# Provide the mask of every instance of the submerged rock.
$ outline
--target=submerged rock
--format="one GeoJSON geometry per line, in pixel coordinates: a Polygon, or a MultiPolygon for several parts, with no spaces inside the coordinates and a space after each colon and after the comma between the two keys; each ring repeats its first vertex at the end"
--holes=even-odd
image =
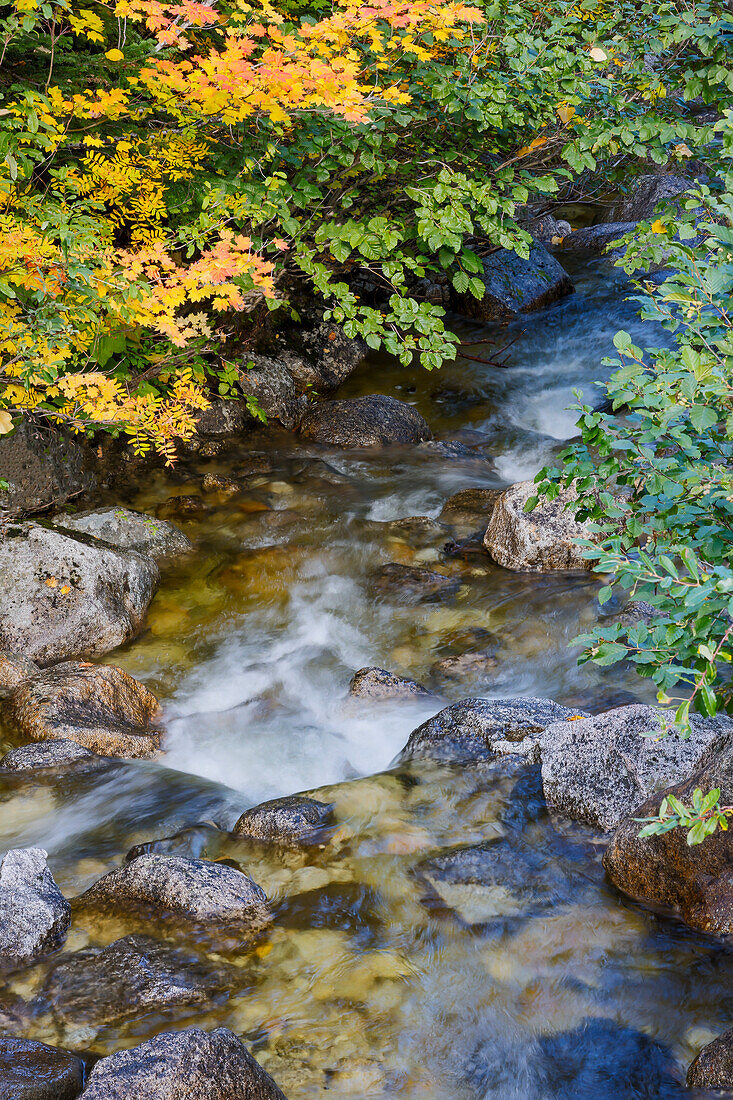
{"type": "Polygon", "coordinates": [[[296,795],[265,802],[244,812],[237,821],[232,831],[234,835],[296,847],[320,843],[324,838],[326,829],[333,821],[333,806],[308,797],[296,795]]]}
{"type": "Polygon", "coordinates": [[[60,946],[67,934],[71,919],[71,907],[58,888],[46,863],[47,853],[39,848],[9,850],[0,860],[0,961],[13,963],[27,962],[60,946]]]}
{"type": "Polygon", "coordinates": [[[733,1029],[730,1029],[702,1049],[689,1068],[687,1076],[687,1085],[691,1088],[700,1088],[708,1091],[717,1090],[733,1093],[733,1029]]]}
{"type": "Polygon", "coordinates": [[[113,1023],[131,1016],[181,1005],[206,1004],[228,983],[224,973],[203,962],[193,955],[144,935],[129,935],[104,947],[88,947],[60,959],[49,974],[42,993],[50,1002],[54,1015],[65,1023],[103,1025],[113,1023]]]}
{"type": "Polygon", "coordinates": [[[509,570],[523,572],[588,571],[593,568],[592,562],[583,559],[583,549],[576,544],[577,539],[589,540],[592,536],[587,525],[577,521],[567,505],[578,498],[572,490],[564,490],[552,501],[542,498],[534,510],[528,514],[524,509],[528,499],[536,494],[537,486],[531,481],[524,481],[511,486],[500,495],[495,505],[484,539],[484,546],[496,563],[509,570]]]}
{"type": "Polygon", "coordinates": [[[132,550],[146,555],[156,560],[181,554],[191,550],[191,542],[178,528],[164,520],[142,513],[119,507],[56,516],[53,521],[55,527],[83,533],[121,550],[132,550]]]}
{"type": "Polygon", "coordinates": [[[551,700],[539,698],[519,698],[497,699],[468,698],[446,708],[414,730],[400,756],[401,761],[422,757],[451,762],[485,758],[495,753],[530,755],[524,752],[522,743],[526,737],[539,733],[554,722],[569,718],[577,713],[551,700]]]}
{"type": "Polygon", "coordinates": [[[0,542],[0,649],[21,653],[42,664],[68,657],[101,655],[125,642],[139,631],[159,581],[158,567],[149,557],[130,551],[122,552],[80,535],[30,522],[7,527],[0,542]]]}
{"type": "Polygon", "coordinates": [[[689,806],[694,790],[699,787],[704,793],[719,788],[722,805],[733,805],[733,736],[718,738],[705,755],[700,769],[686,779],[656,792],[640,805],[636,805],[618,826],[604,855],[603,864],[612,882],[623,892],[640,901],[672,911],[693,928],[706,933],[730,936],[733,932],[733,830],[717,830],[700,844],[689,846],[685,828],[675,828],[661,835],[638,838],[642,826],[637,819],[656,815],[664,797],[670,793],[689,806]]]}
{"type": "Polygon", "coordinates": [[[390,563],[370,573],[369,586],[374,594],[382,596],[394,596],[401,602],[413,603],[432,602],[454,595],[460,589],[462,582],[460,578],[447,576],[430,569],[396,563],[390,563]]]}
{"type": "Polygon", "coordinates": [[[439,515],[440,520],[454,527],[458,527],[471,531],[481,528],[486,529],[497,501],[503,492],[498,489],[492,489],[470,488],[457,492],[446,501],[439,515]]]}
{"type": "Polygon", "coordinates": [[[403,699],[430,698],[431,693],[422,685],[415,681],[392,674],[386,670],[375,666],[369,666],[359,670],[354,674],[349,687],[349,695],[353,698],[377,701],[403,699]]]}
{"type": "Polygon", "coordinates": [[[235,926],[247,931],[256,931],[268,924],[272,918],[264,893],[247,875],[227,865],[182,857],[145,854],[104,876],[78,899],[82,905],[115,913],[127,910],[155,913],[158,918],[177,918],[205,925],[235,926]]]}
{"type": "Polygon", "coordinates": [[[43,1043],[25,1039],[0,1036],[0,1096],[5,1100],[74,1100],[81,1095],[84,1081],[84,1066],[81,1060],[67,1051],[51,1047],[43,1043]]]}
{"type": "Polygon", "coordinates": [[[499,665],[499,659],[494,652],[488,651],[481,652],[476,651],[446,656],[435,662],[430,669],[431,678],[439,683],[450,681],[460,682],[467,679],[476,680],[485,680],[491,677],[499,665]]]}
{"type": "Polygon", "coordinates": [[[381,395],[372,395],[363,397],[334,401],[326,401],[310,406],[302,417],[299,431],[303,437],[317,443],[346,448],[355,448],[381,446],[392,444],[414,444],[432,438],[431,428],[415,408],[392,397],[381,395]]]}
{"type": "Polygon", "coordinates": [[[155,724],[160,712],[158,701],[145,687],[121,669],[113,666],[97,666],[79,662],[65,662],[44,671],[33,680],[21,685],[12,695],[8,703],[10,715],[22,734],[36,741],[60,739],[74,741],[95,753],[108,756],[137,757],[151,756],[160,746],[161,728],[155,724]]]}
{"type": "Polygon", "coordinates": [[[60,739],[19,747],[8,752],[0,761],[0,771],[13,772],[31,772],[47,769],[55,769],[83,765],[105,765],[110,761],[91,752],[75,741],[60,739]]]}
{"type": "Polygon", "coordinates": [[[516,314],[536,311],[573,292],[573,283],[560,263],[543,245],[535,242],[530,249],[529,257],[525,260],[511,250],[503,249],[493,252],[483,258],[483,281],[486,289],[482,299],[476,299],[469,293],[459,295],[452,291],[452,308],[464,316],[486,322],[500,320],[516,314]]]}
{"type": "Polygon", "coordinates": [[[285,1100],[284,1095],[234,1034],[224,1027],[207,1032],[195,1027],[176,1032],[165,1032],[133,1049],[121,1051],[100,1060],[93,1069],[84,1093],[84,1100],[158,1100],[223,1100],[285,1100]]]}
{"type": "Polygon", "coordinates": [[[40,671],[39,666],[29,659],[20,654],[0,652],[0,695],[7,694],[27,680],[33,678],[40,671]]]}
{"type": "Polygon", "coordinates": [[[0,517],[16,519],[55,507],[95,487],[97,481],[93,451],[83,439],[67,435],[63,432],[22,420],[13,431],[0,437],[0,468],[4,480],[8,481],[8,488],[0,491],[0,517]]]}
{"type": "Polygon", "coordinates": [[[559,721],[546,729],[540,738],[543,785],[548,807],[561,814],[607,830],[611,829],[652,794],[696,769],[709,748],[722,734],[733,733],[733,721],[727,718],[711,719],[693,717],[691,738],[684,740],[673,731],[665,737],[643,735],[661,731],[659,712],[654,708],[636,704],[622,707],[578,721],[559,721]]]}

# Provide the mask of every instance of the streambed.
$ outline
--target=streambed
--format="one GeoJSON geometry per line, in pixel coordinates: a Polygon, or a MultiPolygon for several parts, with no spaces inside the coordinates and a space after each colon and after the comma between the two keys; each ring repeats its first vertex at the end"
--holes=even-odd
{"type": "MultiPolygon", "coordinates": [[[[204,1003],[119,1016],[59,1011],[47,985],[53,959],[20,975],[0,997],[24,999],[27,1037],[100,1054],[130,1046],[171,1025],[227,1026],[242,1037],[291,1100],[322,1095],[457,1100],[480,1097],[684,1096],[683,1070],[701,1046],[730,1025],[733,1008],[733,954],[718,944],[622,899],[603,879],[601,835],[581,826],[551,820],[544,808],[537,770],[505,757],[481,766],[391,765],[412,729],[444,704],[468,696],[542,696],[595,712],[623,702],[654,700],[649,686],[624,670],[578,667],[568,641],[597,621],[596,582],[587,576],[509,574],[479,554],[446,558],[442,547],[457,533],[437,519],[447,498],[460,489],[500,487],[535,474],[573,432],[572,389],[581,385],[588,399],[619,327],[645,340],[621,275],[598,259],[578,266],[575,296],[499,330],[463,323],[467,354],[434,375],[371,359],[338,394],[387,393],[418,407],[441,444],[355,454],[302,445],[289,433],[268,433],[211,457],[185,456],[173,475],[158,474],[112,500],[174,521],[192,540],[196,552],[166,569],[142,636],[108,657],[147,684],[164,703],[168,732],[165,756],[154,762],[118,762],[103,771],[47,780],[0,779],[0,845],[4,848],[41,845],[63,893],[73,897],[122,860],[131,846],[184,831],[171,850],[236,862],[273,900],[277,919],[265,937],[226,953],[191,933],[144,929],[183,945],[223,973],[218,992],[204,1003]],[[204,821],[228,829],[247,806],[305,789],[336,806],[337,833],[323,848],[285,854],[189,828],[204,821]],[[369,589],[368,574],[388,562],[427,565],[462,581],[456,593],[437,602],[416,604],[369,589]],[[353,671],[374,664],[428,684],[441,699],[379,705],[346,699],[353,671]],[[235,476],[254,449],[263,461],[236,492],[201,488],[204,475],[235,476]],[[479,882],[444,860],[471,845],[492,865],[489,881],[479,882]],[[484,658],[447,674],[441,662],[467,652],[484,658]],[[478,362],[511,341],[506,367],[478,362]]],[[[110,942],[135,930],[125,923],[75,921],[64,952],[110,942]]]]}

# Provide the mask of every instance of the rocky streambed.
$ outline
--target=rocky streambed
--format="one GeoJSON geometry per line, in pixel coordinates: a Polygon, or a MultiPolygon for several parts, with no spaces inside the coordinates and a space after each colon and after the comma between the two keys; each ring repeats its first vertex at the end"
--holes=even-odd
{"type": "Polygon", "coordinates": [[[3,689],[0,781],[0,941],[0,1097],[115,1098],[405,1097],[410,1098],[706,1097],[730,1075],[733,996],[731,845],[724,834],[695,852],[669,834],[640,849],[631,815],[670,784],[733,786],[733,734],[728,722],[698,723],[689,743],[643,738],[658,722],[647,687],[625,669],[578,668],[568,641],[620,607],[596,604],[597,582],[574,556],[566,521],[556,514],[524,517],[522,485],[572,432],[571,388],[590,384],[617,328],[640,329],[620,276],[602,259],[567,262],[576,293],[505,325],[464,322],[465,356],[432,377],[369,360],[338,389],[340,409],[310,408],[297,435],[286,426],[261,433],[210,432],[172,473],[152,472],[64,512],[12,525],[0,546],[0,573],[18,578],[2,598],[0,680],[3,689]],[[488,366],[496,342],[513,341],[507,367],[488,366]]]}

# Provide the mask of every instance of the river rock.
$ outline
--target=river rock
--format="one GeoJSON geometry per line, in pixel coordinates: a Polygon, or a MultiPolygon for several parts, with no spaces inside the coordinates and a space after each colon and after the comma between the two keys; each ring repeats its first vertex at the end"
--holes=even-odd
{"type": "MultiPolygon", "coordinates": [[[[218,436],[237,435],[252,427],[253,420],[244,400],[231,400],[219,398],[212,398],[208,407],[200,412],[196,418],[198,436],[218,436]]],[[[200,443],[200,439],[195,442],[200,443]]]]}
{"type": "Polygon", "coordinates": [[[272,1079],[259,1065],[236,1036],[224,1027],[207,1032],[195,1027],[175,1032],[165,1032],[130,1050],[119,1051],[99,1061],[93,1069],[84,1093],[84,1100],[204,1100],[285,1100],[284,1096],[272,1079]]]}
{"type": "Polygon", "coordinates": [[[0,771],[11,772],[32,772],[40,770],[63,768],[81,765],[105,765],[108,761],[86,749],[75,741],[60,739],[20,747],[12,750],[0,759],[0,771]]]}
{"type": "Polygon", "coordinates": [[[494,651],[477,651],[445,656],[433,664],[430,669],[431,678],[441,683],[448,681],[479,680],[488,680],[499,665],[499,659],[494,651]]]}
{"type": "Polygon", "coordinates": [[[242,372],[240,387],[245,395],[254,398],[269,421],[276,420],[285,428],[294,428],[299,422],[305,406],[305,398],[298,392],[292,375],[283,361],[264,355],[255,355],[250,357],[245,365],[254,364],[242,372]]]}
{"type": "Polygon", "coordinates": [[[687,1085],[691,1088],[699,1088],[707,1091],[722,1090],[728,1093],[733,1093],[733,1029],[730,1029],[702,1049],[689,1068],[687,1076],[687,1085]]]}
{"type": "Polygon", "coordinates": [[[445,503],[439,515],[441,521],[455,527],[465,528],[467,533],[481,528],[485,530],[489,522],[498,498],[502,495],[502,491],[498,489],[469,488],[453,494],[445,503]]]}
{"type": "Polygon", "coordinates": [[[118,549],[136,551],[157,560],[187,552],[192,548],[189,539],[174,525],[146,514],[120,507],[56,516],[53,521],[56,527],[89,535],[118,549]]]}
{"type": "Polygon", "coordinates": [[[36,675],[40,671],[39,666],[29,659],[19,654],[0,652],[0,694],[5,694],[12,691],[22,683],[36,675]]]}
{"type": "Polygon", "coordinates": [[[553,723],[570,717],[578,713],[551,700],[539,698],[517,698],[497,699],[467,698],[444,709],[412,732],[400,756],[401,761],[424,757],[440,761],[455,762],[486,758],[496,753],[525,755],[522,743],[528,736],[533,743],[533,735],[541,732],[553,723]]]}
{"type": "Polygon", "coordinates": [[[369,588],[376,596],[392,596],[405,603],[435,602],[453,595],[458,592],[462,582],[459,577],[450,577],[426,568],[395,563],[390,563],[372,572],[369,577],[369,588]]]}
{"type": "Polygon", "coordinates": [[[503,249],[493,252],[483,258],[483,279],[485,291],[482,299],[475,299],[470,293],[462,294],[452,293],[452,308],[463,316],[486,322],[501,320],[516,314],[537,311],[573,292],[573,283],[560,263],[542,244],[535,242],[530,249],[529,257],[525,260],[511,250],[503,249]]]}
{"type": "Polygon", "coordinates": [[[122,552],[78,534],[72,534],[34,522],[7,526],[0,542],[0,647],[43,664],[68,657],[101,655],[125,642],[139,631],[159,581],[158,567],[149,557],[130,551],[122,552]]]}
{"type": "Polygon", "coordinates": [[[623,818],[653,794],[696,769],[710,746],[722,736],[733,733],[733,722],[727,718],[705,719],[693,716],[691,737],[685,741],[672,732],[663,738],[645,737],[645,733],[661,730],[659,712],[651,707],[636,704],[621,707],[578,721],[559,721],[548,727],[539,739],[544,791],[548,807],[560,814],[608,830],[613,829],[623,818]]]}
{"type": "Polygon", "coordinates": [[[546,245],[555,245],[572,231],[570,224],[566,219],[557,219],[553,213],[546,213],[519,220],[520,227],[530,233],[534,240],[546,245]]]}
{"type": "Polygon", "coordinates": [[[81,1095],[84,1079],[84,1067],[82,1061],[68,1051],[51,1047],[43,1043],[9,1036],[0,1036],[0,1096],[5,1100],[74,1100],[81,1095]]]}
{"type": "Polygon", "coordinates": [[[128,757],[149,757],[159,748],[162,729],[156,723],[161,712],[157,700],[145,687],[124,671],[114,666],[97,666],[81,662],[64,662],[42,672],[35,679],[21,685],[11,696],[8,703],[9,712],[21,733],[35,741],[71,740],[100,755],[128,757]]]}
{"type": "Polygon", "coordinates": [[[226,983],[225,975],[195,956],[145,935],[129,935],[104,947],[88,947],[60,959],[49,973],[42,994],[50,1003],[55,1017],[67,1024],[87,1023],[97,1026],[109,1024],[126,1018],[181,1005],[209,1004],[226,983]]]}
{"type": "Polygon", "coordinates": [[[397,676],[384,669],[374,666],[369,666],[359,670],[354,674],[349,687],[349,694],[352,698],[379,701],[398,699],[410,699],[429,698],[432,694],[422,685],[410,679],[397,676]]]}
{"type": "Polygon", "coordinates": [[[187,827],[174,834],[135,845],[128,852],[125,858],[128,863],[144,854],[173,855],[189,858],[212,860],[220,859],[227,849],[231,834],[208,822],[201,822],[187,827]]]}
{"type": "Polygon", "coordinates": [[[577,521],[571,511],[566,510],[567,505],[577,499],[572,489],[561,491],[557,498],[551,501],[542,498],[531,514],[524,511],[527,500],[536,494],[537,486],[531,481],[524,481],[511,486],[501,494],[496,503],[484,537],[484,546],[494,560],[504,568],[520,572],[587,571],[592,569],[592,563],[584,559],[582,549],[576,545],[575,540],[592,538],[587,525],[577,521]]]}
{"type": "Polygon", "coordinates": [[[302,392],[314,391],[322,394],[333,392],[353,373],[368,353],[368,347],[362,339],[348,337],[341,326],[336,323],[313,318],[308,324],[298,326],[288,331],[285,338],[297,354],[285,360],[298,389],[302,392]]]}
{"type": "Polygon", "coordinates": [[[606,220],[612,222],[630,222],[634,223],[652,218],[659,203],[672,203],[675,213],[679,208],[678,197],[695,186],[695,179],[673,174],[651,173],[641,175],[630,181],[628,193],[613,204],[608,212],[606,220]]]}
{"type": "Polygon", "coordinates": [[[58,888],[46,863],[47,853],[39,848],[9,850],[0,860],[0,960],[13,963],[27,962],[58,947],[65,939],[71,921],[71,907],[58,888]]]}
{"type": "Polygon", "coordinates": [[[610,243],[619,239],[636,228],[636,222],[631,221],[600,224],[582,228],[565,237],[562,243],[562,251],[586,251],[594,253],[601,253],[605,252],[610,243]]]}
{"type": "Polygon", "coordinates": [[[309,407],[303,416],[300,426],[301,436],[316,443],[346,448],[356,448],[382,446],[392,444],[415,444],[432,438],[431,429],[422,416],[411,406],[386,395],[372,395],[350,399],[321,402],[309,407]]]}
{"type": "Polygon", "coordinates": [[[324,838],[326,829],[333,821],[333,806],[305,796],[294,795],[265,802],[244,812],[237,821],[232,831],[236,835],[293,847],[297,847],[320,843],[324,838]]]}
{"type": "Polygon", "coordinates": [[[702,761],[700,769],[687,778],[652,794],[645,802],[627,808],[628,814],[618,826],[604,855],[603,864],[611,880],[623,892],[642,902],[674,912],[693,928],[706,933],[730,936],[733,931],[733,830],[718,830],[698,845],[688,846],[685,828],[675,828],[661,835],[638,839],[642,826],[636,819],[655,816],[664,797],[671,793],[688,806],[697,787],[705,794],[716,787],[721,791],[720,802],[724,805],[733,805],[733,738],[727,734],[714,740],[702,761]]]}
{"type": "Polygon", "coordinates": [[[21,420],[13,431],[0,437],[0,471],[10,487],[6,490],[0,490],[0,518],[16,519],[55,507],[95,487],[97,481],[93,451],[83,439],[71,437],[60,431],[21,420]]]}
{"type": "Polygon", "coordinates": [[[182,857],[145,854],[108,873],[83,894],[79,900],[82,905],[116,913],[127,910],[155,913],[157,918],[177,918],[203,925],[236,926],[248,931],[255,931],[270,923],[271,915],[264,893],[247,875],[227,865],[182,857]]]}

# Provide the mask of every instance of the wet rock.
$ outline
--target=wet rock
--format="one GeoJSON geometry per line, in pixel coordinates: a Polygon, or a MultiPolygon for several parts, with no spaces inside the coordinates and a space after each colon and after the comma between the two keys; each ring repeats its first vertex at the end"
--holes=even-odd
{"type": "Polygon", "coordinates": [[[128,757],[149,757],[160,747],[161,727],[156,724],[160,712],[157,700],[143,685],[117,667],[92,665],[81,662],[64,662],[42,672],[39,676],[16,689],[8,703],[9,712],[21,733],[35,741],[71,740],[100,755],[128,757]]]}
{"type": "Polygon", "coordinates": [[[300,426],[301,436],[318,443],[347,448],[382,446],[392,444],[415,444],[432,438],[432,432],[426,421],[413,407],[388,396],[373,395],[345,400],[326,401],[310,406],[303,416],[300,426]]]}
{"type": "Polygon", "coordinates": [[[225,974],[188,953],[144,935],[129,935],[104,947],[88,947],[62,958],[50,971],[42,992],[58,1019],[67,1024],[88,1023],[97,1026],[113,1023],[131,1016],[181,1005],[209,1003],[228,982],[225,974]]]}
{"type": "Polygon", "coordinates": [[[164,520],[160,520],[152,516],[120,507],[58,516],[52,521],[56,527],[89,535],[120,550],[133,550],[157,560],[185,553],[191,549],[191,542],[179,529],[164,520]]]}
{"type": "Polygon", "coordinates": [[[151,1100],[227,1100],[286,1100],[272,1079],[258,1064],[238,1038],[225,1027],[208,1032],[194,1027],[176,1032],[165,1032],[131,1050],[120,1051],[103,1059],[94,1067],[84,1094],[84,1100],[131,1100],[139,1096],[151,1100]]]}
{"type": "Polygon", "coordinates": [[[493,699],[469,698],[449,706],[428,720],[411,733],[407,743],[400,756],[401,761],[423,757],[441,761],[454,762],[485,758],[495,753],[501,753],[525,755],[522,743],[528,736],[533,746],[534,736],[555,722],[571,717],[575,712],[548,699],[526,698],[493,699]]]}
{"type": "Polygon", "coordinates": [[[7,526],[0,543],[0,648],[16,652],[42,664],[72,656],[94,656],[103,654],[128,640],[139,631],[159,581],[158,567],[149,557],[129,551],[122,552],[78,534],[74,535],[33,522],[7,526]]]}
{"type": "Polygon", "coordinates": [[[211,473],[207,473],[202,480],[202,489],[206,492],[217,492],[229,496],[236,495],[242,491],[242,485],[235,479],[211,473]]]}
{"type": "Polygon", "coordinates": [[[520,221],[520,226],[530,233],[535,240],[545,245],[557,244],[559,240],[568,235],[571,231],[570,223],[564,219],[558,219],[550,212],[520,221]]]}
{"type": "Polygon", "coordinates": [[[424,568],[393,563],[389,563],[373,572],[369,578],[369,588],[375,595],[396,597],[399,601],[408,603],[435,602],[453,595],[458,591],[462,583],[460,578],[452,577],[424,568]]]}
{"type": "Polygon", "coordinates": [[[287,332],[286,339],[297,355],[287,359],[289,369],[300,391],[314,390],[318,393],[328,393],[334,391],[352,374],[367,355],[368,347],[361,338],[349,338],[338,324],[320,319],[312,318],[304,325],[295,327],[287,332]]]}
{"type": "Polygon", "coordinates": [[[276,420],[285,428],[294,428],[299,422],[305,406],[305,398],[298,393],[293,377],[284,362],[264,355],[255,355],[246,360],[253,365],[243,372],[240,386],[244,394],[254,398],[269,421],[276,420]]]}
{"type": "Polygon", "coordinates": [[[327,827],[333,823],[333,806],[304,796],[295,795],[265,802],[244,812],[237,821],[232,831],[235,835],[295,847],[321,843],[325,839],[327,827]]]}
{"type": "Polygon", "coordinates": [[[10,488],[0,491],[0,516],[7,519],[16,519],[55,507],[95,487],[97,480],[93,452],[84,441],[70,437],[59,431],[29,423],[24,419],[9,433],[0,437],[0,469],[10,488]]]}
{"type": "Polygon", "coordinates": [[[33,772],[38,770],[63,768],[82,765],[104,765],[108,763],[106,759],[93,753],[74,741],[61,739],[16,748],[7,753],[0,761],[0,771],[13,772],[33,772]]]}
{"type": "Polygon", "coordinates": [[[484,546],[496,563],[509,570],[522,572],[587,571],[592,570],[592,563],[583,559],[582,548],[577,546],[575,540],[592,538],[587,525],[578,522],[566,506],[577,498],[572,490],[562,490],[555,500],[542,499],[530,514],[524,511],[527,500],[536,494],[536,485],[531,481],[524,481],[511,486],[501,494],[496,503],[484,539],[484,546]]]}
{"type": "Polygon", "coordinates": [[[461,681],[467,679],[484,679],[489,678],[499,665],[499,660],[495,653],[489,652],[471,652],[447,656],[432,664],[430,671],[430,676],[440,682],[451,681],[461,681]]]}
{"type": "Polygon", "coordinates": [[[368,666],[357,671],[351,681],[349,688],[349,695],[354,698],[377,701],[399,699],[429,698],[432,694],[422,685],[412,680],[394,675],[385,670],[375,666],[368,666]]]}
{"type": "Polygon", "coordinates": [[[642,826],[635,819],[657,815],[663,798],[671,793],[689,806],[695,788],[700,788],[704,794],[717,787],[721,792],[720,800],[723,805],[733,804],[733,737],[723,735],[714,741],[702,761],[701,767],[686,779],[656,791],[645,801],[627,809],[627,814],[617,828],[604,855],[603,864],[611,880],[620,890],[638,900],[674,912],[693,928],[707,933],[726,935],[733,933],[733,832],[718,830],[698,845],[688,846],[685,829],[675,828],[661,835],[640,839],[638,834],[642,826]]]}
{"type": "Polygon", "coordinates": [[[562,251],[587,251],[595,253],[604,253],[610,244],[636,228],[636,221],[623,221],[594,225],[577,230],[565,237],[562,243],[562,251]]]}
{"type": "Polygon", "coordinates": [[[613,620],[627,628],[632,628],[641,624],[650,625],[661,618],[661,611],[646,601],[640,600],[632,600],[625,607],[613,620]]]}
{"type": "Polygon", "coordinates": [[[137,844],[125,856],[127,863],[145,854],[174,855],[197,859],[217,859],[232,835],[207,822],[202,822],[183,829],[173,835],[137,844]]]}
{"type": "Polygon", "coordinates": [[[497,489],[470,488],[455,493],[446,501],[439,515],[439,520],[452,526],[458,526],[472,531],[481,527],[485,530],[490,520],[496,503],[502,491],[497,489]]]}
{"type": "Polygon", "coordinates": [[[6,1036],[0,1036],[0,1096],[5,1100],[74,1100],[81,1095],[84,1079],[84,1067],[82,1061],[67,1051],[51,1047],[39,1042],[6,1036]]]}
{"type": "Polygon", "coordinates": [[[0,694],[5,694],[13,690],[22,683],[39,673],[39,666],[29,659],[19,654],[0,652],[0,694]]]}
{"type": "Polygon", "coordinates": [[[484,297],[478,300],[468,293],[461,295],[452,292],[452,308],[464,316],[485,322],[500,320],[516,314],[537,311],[573,292],[573,283],[561,264],[538,242],[531,246],[528,259],[523,259],[511,250],[503,249],[493,252],[483,258],[483,280],[486,287],[484,297]]]}
{"type": "Polygon", "coordinates": [[[414,548],[423,548],[434,545],[445,537],[446,531],[444,525],[426,516],[411,516],[388,523],[388,528],[391,535],[407,543],[414,548]]]}
{"type": "Polygon", "coordinates": [[[254,422],[244,400],[226,400],[219,398],[214,398],[207,409],[202,410],[197,419],[197,431],[199,435],[236,435],[252,427],[254,422]]]}
{"type": "Polygon", "coordinates": [[[82,895],[79,900],[82,905],[116,913],[128,910],[154,913],[159,918],[177,918],[205,925],[235,926],[248,931],[256,931],[270,922],[271,916],[264,893],[247,875],[227,865],[183,857],[146,854],[107,874],[82,895]]]}
{"type": "Polygon", "coordinates": [[[59,890],[46,863],[47,852],[39,848],[9,850],[0,860],[0,960],[11,963],[26,962],[57,948],[65,939],[71,921],[71,907],[59,890]]]}
{"type": "Polygon", "coordinates": [[[630,222],[635,223],[653,217],[659,203],[671,204],[676,213],[679,209],[680,203],[679,196],[694,187],[696,181],[687,177],[671,174],[644,174],[630,181],[628,194],[612,206],[607,215],[607,220],[613,222],[630,222]]]}
{"type": "Polygon", "coordinates": [[[733,1028],[703,1048],[689,1067],[687,1078],[688,1087],[709,1090],[722,1090],[733,1093],[733,1028]]]}
{"type": "Polygon", "coordinates": [[[661,729],[659,712],[654,708],[636,704],[622,707],[579,721],[557,722],[547,728],[539,739],[544,790],[548,806],[556,812],[607,830],[611,829],[651,795],[695,770],[711,745],[722,735],[733,732],[733,722],[726,718],[706,719],[692,717],[692,735],[685,741],[673,732],[662,739],[643,735],[661,729]]]}

